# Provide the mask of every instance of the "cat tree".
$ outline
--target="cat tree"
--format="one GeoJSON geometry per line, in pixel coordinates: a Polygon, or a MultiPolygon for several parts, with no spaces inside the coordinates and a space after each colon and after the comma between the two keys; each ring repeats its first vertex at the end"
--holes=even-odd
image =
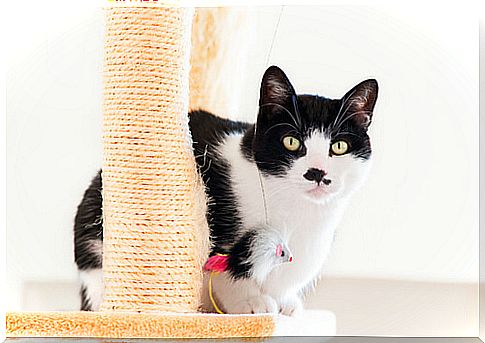
{"type": "MultiPolygon", "coordinates": [[[[193,10],[188,8],[155,6],[151,7],[114,7],[107,9],[105,54],[103,200],[104,225],[103,270],[105,287],[104,298],[100,312],[20,312],[7,314],[7,337],[173,337],[244,337],[267,336],[280,332],[277,327],[300,326],[309,319],[299,320],[272,315],[223,315],[198,313],[202,283],[202,266],[208,254],[208,229],[205,217],[205,199],[202,184],[196,170],[188,127],[190,44],[193,10]]],[[[312,314],[314,321],[325,319],[312,334],[333,334],[333,317],[312,314]]]]}

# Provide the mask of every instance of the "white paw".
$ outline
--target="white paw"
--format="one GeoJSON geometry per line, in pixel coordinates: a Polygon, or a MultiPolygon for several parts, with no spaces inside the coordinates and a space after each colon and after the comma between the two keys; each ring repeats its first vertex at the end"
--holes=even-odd
{"type": "Polygon", "coordinates": [[[299,298],[295,296],[285,300],[285,301],[281,302],[280,306],[279,307],[279,312],[284,315],[291,316],[295,316],[303,310],[303,304],[300,298],[299,298]]]}
{"type": "Polygon", "coordinates": [[[278,307],[276,301],[271,297],[267,295],[261,295],[259,296],[255,296],[240,302],[235,306],[233,313],[249,314],[254,313],[278,313],[278,307]]]}

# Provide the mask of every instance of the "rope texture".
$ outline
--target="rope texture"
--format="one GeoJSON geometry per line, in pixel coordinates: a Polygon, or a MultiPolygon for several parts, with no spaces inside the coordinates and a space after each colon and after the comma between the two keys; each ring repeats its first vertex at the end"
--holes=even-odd
{"type": "Polygon", "coordinates": [[[156,311],[193,312],[198,309],[202,282],[202,264],[207,255],[208,237],[203,190],[195,165],[188,126],[188,88],[191,22],[194,10],[173,7],[139,8],[107,8],[105,55],[103,200],[104,229],[103,266],[105,290],[101,311],[152,312],[156,311]]]}
{"type": "MultiPolygon", "coordinates": [[[[59,337],[71,338],[68,342],[80,342],[84,341],[93,342],[145,342],[140,338],[173,338],[165,342],[178,342],[175,338],[184,338],[191,342],[198,338],[225,338],[224,342],[237,342],[242,341],[241,337],[259,337],[248,342],[263,341],[260,337],[271,336],[275,331],[275,317],[271,315],[219,315],[198,313],[194,314],[162,314],[104,313],[83,311],[79,312],[67,312],[11,312],[6,314],[6,334],[8,338],[28,338],[16,341],[12,339],[7,342],[36,342],[35,337],[43,337],[42,342],[50,342],[63,341],[52,338],[59,337]],[[118,338],[114,341],[99,339],[103,338],[118,338]],[[89,337],[95,339],[76,339],[75,337],[89,337]],[[229,341],[228,338],[237,338],[229,341]]],[[[203,342],[210,342],[215,340],[204,340],[203,342]]],[[[152,342],[162,342],[159,339],[152,342]]]]}

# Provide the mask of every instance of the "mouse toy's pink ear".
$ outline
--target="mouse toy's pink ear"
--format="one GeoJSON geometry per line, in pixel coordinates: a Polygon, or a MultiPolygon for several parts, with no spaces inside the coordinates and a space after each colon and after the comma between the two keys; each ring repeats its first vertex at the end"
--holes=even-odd
{"type": "Polygon", "coordinates": [[[225,255],[217,254],[218,255],[211,256],[207,261],[204,267],[204,270],[208,271],[221,272],[225,272],[228,268],[228,262],[229,256],[225,255]]]}
{"type": "Polygon", "coordinates": [[[284,262],[292,262],[293,260],[293,256],[291,252],[287,246],[282,244],[278,244],[276,247],[276,256],[279,257],[285,258],[284,262]]]}
{"type": "Polygon", "coordinates": [[[281,244],[278,244],[276,248],[276,256],[280,257],[282,256],[283,248],[281,244]]]}

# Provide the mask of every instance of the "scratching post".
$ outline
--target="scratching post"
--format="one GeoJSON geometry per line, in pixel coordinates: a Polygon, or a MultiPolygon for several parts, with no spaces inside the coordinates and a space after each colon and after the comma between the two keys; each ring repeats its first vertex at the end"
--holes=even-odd
{"type": "Polygon", "coordinates": [[[223,117],[232,118],[240,117],[246,113],[240,113],[242,105],[246,100],[247,90],[244,86],[247,77],[250,73],[248,61],[254,60],[256,56],[251,56],[250,51],[254,48],[257,34],[256,25],[249,8],[241,7],[215,7],[213,8],[199,8],[195,11],[192,35],[192,45],[190,83],[190,98],[189,109],[194,110],[203,109],[223,117]]]}
{"type": "Polygon", "coordinates": [[[103,269],[105,288],[102,310],[151,312],[156,311],[195,312],[198,308],[202,277],[202,260],[208,249],[200,249],[201,243],[209,240],[201,231],[204,219],[200,214],[196,185],[198,180],[188,127],[188,87],[191,27],[193,10],[173,7],[155,7],[151,8],[112,8],[107,11],[107,31],[105,51],[105,77],[103,203],[104,226],[103,269]]]}

